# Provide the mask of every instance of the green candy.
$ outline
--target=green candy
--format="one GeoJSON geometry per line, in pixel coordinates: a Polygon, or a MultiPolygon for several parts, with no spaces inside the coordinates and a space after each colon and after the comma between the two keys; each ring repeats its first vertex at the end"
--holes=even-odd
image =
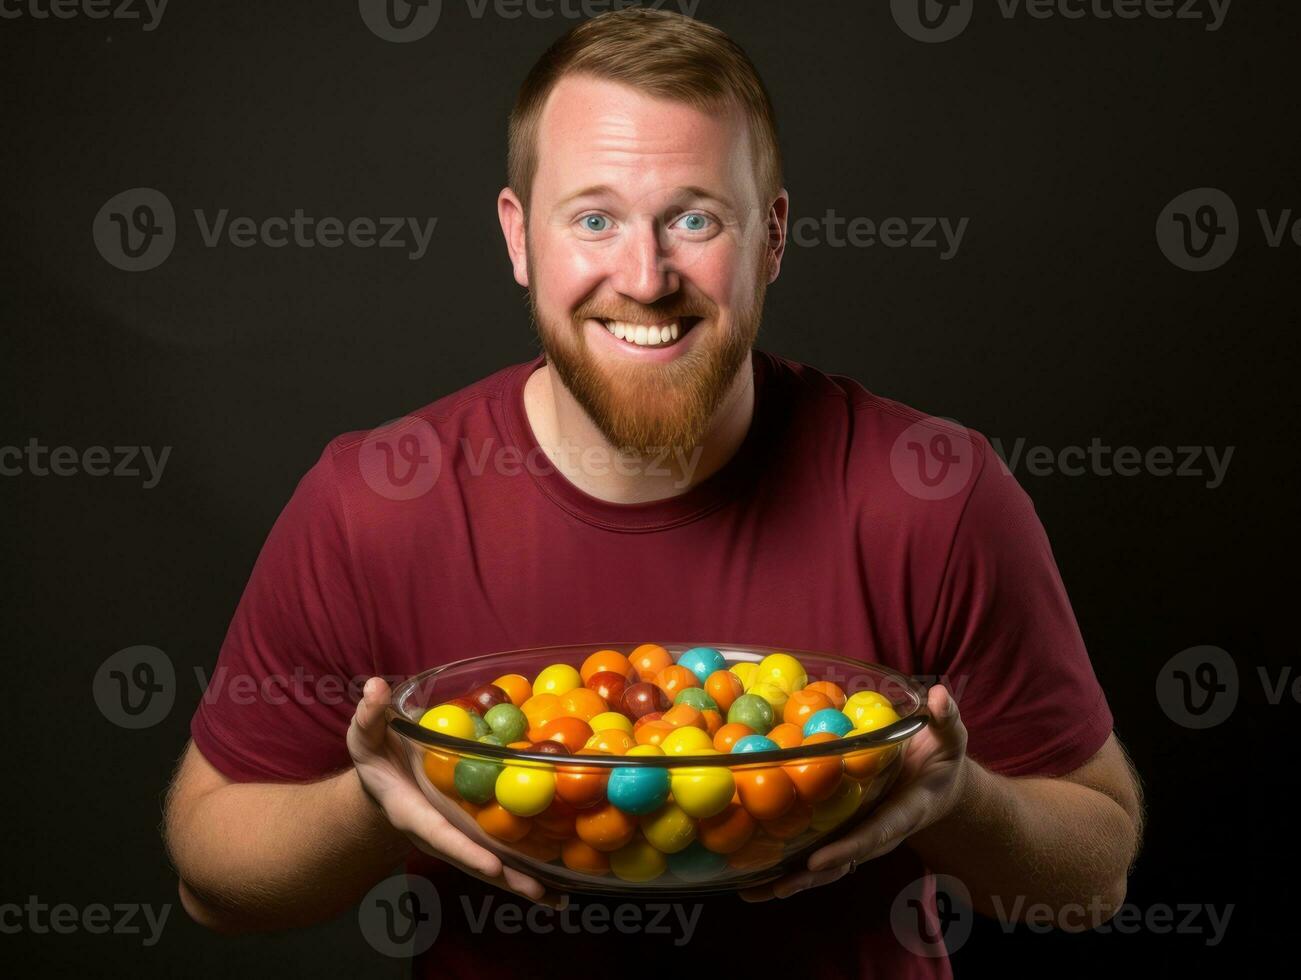
{"type": "Polygon", "coordinates": [[[493,707],[486,713],[485,720],[492,733],[502,740],[505,745],[522,739],[528,727],[527,719],[522,711],[512,704],[502,703],[493,707]]]}
{"type": "Polygon", "coordinates": [[[505,744],[501,738],[494,734],[490,733],[479,737],[478,737],[477,741],[483,744],[488,744],[496,746],[504,746],[505,744]]]}
{"type": "Polygon", "coordinates": [[[454,772],[454,782],[457,792],[467,801],[477,804],[484,804],[493,797],[497,778],[503,766],[499,763],[481,759],[464,758],[457,762],[454,772]]]}
{"type": "Polygon", "coordinates": [[[774,712],[771,704],[762,697],[752,694],[743,694],[735,699],[729,710],[727,718],[729,723],[739,723],[747,726],[760,735],[766,735],[774,725],[774,712]]]}
{"type": "Polygon", "coordinates": [[[471,711],[468,713],[474,726],[474,737],[477,739],[485,735],[492,733],[492,729],[483,717],[481,717],[477,712],[471,711]]]}
{"type": "Polygon", "coordinates": [[[718,711],[718,706],[716,702],[702,687],[689,687],[679,691],[674,700],[674,705],[686,704],[700,711],[711,710],[718,711]]]}

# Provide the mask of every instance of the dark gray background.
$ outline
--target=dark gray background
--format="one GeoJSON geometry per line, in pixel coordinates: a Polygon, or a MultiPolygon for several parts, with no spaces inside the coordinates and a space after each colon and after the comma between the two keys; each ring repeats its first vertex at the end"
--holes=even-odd
{"type": "MultiPolygon", "coordinates": [[[[521,292],[511,278],[493,207],[504,174],[505,116],[528,65],[569,20],[470,16],[464,3],[446,1],[437,29],[415,44],[385,43],[364,26],[354,2],[256,4],[173,4],[153,32],[123,21],[0,19],[5,116],[0,231],[4,445],[174,447],[158,487],[143,490],[139,479],[19,475],[0,479],[8,543],[6,812],[1,901],[176,903],[175,884],[157,834],[161,795],[200,694],[193,668],[210,669],[257,550],[296,482],[334,434],[381,424],[535,352],[521,292]],[[429,254],[413,263],[399,250],[203,247],[192,209],[254,215],[438,217],[429,254]],[[91,220],[110,197],[140,185],[166,193],[181,221],[175,252],[151,272],[123,273],[95,251],[91,220]],[[96,669],[114,651],[140,643],[162,648],[178,669],[176,704],[163,722],[138,732],[111,725],[90,696],[96,669]]],[[[1268,754],[1296,720],[1296,701],[1268,705],[1255,670],[1295,656],[1267,628],[1276,573],[1266,563],[1292,525],[1298,247],[1266,248],[1254,211],[1301,209],[1296,173],[1297,5],[1236,2],[1218,33],[1189,21],[1003,18],[986,2],[959,39],[920,45],[899,31],[886,3],[703,0],[697,15],[734,35],[763,72],[778,109],[794,217],[968,216],[963,248],[951,262],[919,249],[792,247],[770,297],[760,345],[1012,444],[1236,447],[1222,487],[1194,478],[1019,475],[1046,527],[1121,735],[1147,781],[1152,822],[1128,900],[1142,908],[1194,902],[1236,906],[1224,944],[1210,949],[1199,935],[1036,935],[983,922],[953,961],[960,976],[991,968],[1085,974],[1134,964],[1167,975],[1225,969],[1278,930],[1284,910],[1264,900],[1276,839],[1261,822],[1283,771],[1268,754]],[[1210,274],[1177,270],[1156,247],[1155,218],[1176,194],[1209,185],[1237,201],[1243,236],[1234,259],[1210,274]],[[1220,645],[1237,660],[1242,696],[1230,719],[1208,732],[1182,728],[1161,712],[1154,690],[1163,664],[1181,649],[1220,645]]],[[[190,924],[176,905],[158,946],[119,936],[0,934],[4,959],[39,957],[47,975],[130,971],[137,975],[404,972],[367,946],[352,916],[298,934],[221,940],[190,924]]]]}

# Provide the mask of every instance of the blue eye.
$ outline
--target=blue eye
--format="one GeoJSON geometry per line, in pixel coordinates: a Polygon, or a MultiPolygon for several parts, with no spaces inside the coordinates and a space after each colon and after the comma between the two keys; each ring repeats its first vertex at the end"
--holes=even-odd
{"type": "Polygon", "coordinates": [[[704,215],[697,213],[692,213],[684,216],[681,220],[686,230],[693,232],[703,231],[708,227],[709,219],[704,215]]]}
{"type": "Polygon", "coordinates": [[[602,215],[593,214],[583,217],[581,221],[584,230],[592,232],[601,232],[607,229],[608,225],[608,219],[602,215]]]}

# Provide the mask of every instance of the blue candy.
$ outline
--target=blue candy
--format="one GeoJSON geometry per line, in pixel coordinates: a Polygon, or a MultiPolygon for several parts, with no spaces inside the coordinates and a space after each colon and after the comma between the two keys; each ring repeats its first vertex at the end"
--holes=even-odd
{"type": "Polygon", "coordinates": [[[732,754],[779,750],[780,746],[774,741],[762,735],[752,734],[738,739],[733,745],[731,750],[732,754]]]}
{"type": "Polygon", "coordinates": [[[696,647],[683,652],[677,660],[678,664],[691,670],[703,686],[711,674],[718,670],[728,669],[726,660],[717,649],[706,647],[696,647]]]}
{"type": "Polygon", "coordinates": [[[803,728],[803,734],[805,738],[813,734],[824,732],[830,732],[841,738],[853,729],[853,722],[842,712],[834,708],[826,708],[818,711],[808,718],[803,728]]]}
{"type": "Polygon", "coordinates": [[[623,812],[635,815],[642,815],[658,809],[667,799],[670,787],[670,774],[667,768],[652,766],[640,767],[619,767],[612,771],[607,786],[607,797],[610,803],[623,812]]]}
{"type": "Polygon", "coordinates": [[[667,864],[671,873],[687,881],[708,881],[724,871],[727,865],[727,855],[711,852],[698,841],[694,841],[684,849],[667,856],[667,864]]]}

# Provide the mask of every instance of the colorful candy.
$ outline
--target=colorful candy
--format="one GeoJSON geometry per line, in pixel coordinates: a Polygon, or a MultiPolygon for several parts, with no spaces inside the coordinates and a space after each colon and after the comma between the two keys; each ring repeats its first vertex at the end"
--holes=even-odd
{"type": "Polygon", "coordinates": [[[610,775],[606,792],[610,803],[625,813],[636,815],[648,813],[660,807],[666,801],[670,787],[669,769],[656,766],[616,767],[610,775]]]}
{"type": "Polygon", "coordinates": [[[698,680],[699,684],[704,685],[709,677],[716,671],[725,670],[727,665],[724,657],[718,650],[708,647],[694,647],[683,652],[678,659],[678,664],[692,672],[698,680]]]}

